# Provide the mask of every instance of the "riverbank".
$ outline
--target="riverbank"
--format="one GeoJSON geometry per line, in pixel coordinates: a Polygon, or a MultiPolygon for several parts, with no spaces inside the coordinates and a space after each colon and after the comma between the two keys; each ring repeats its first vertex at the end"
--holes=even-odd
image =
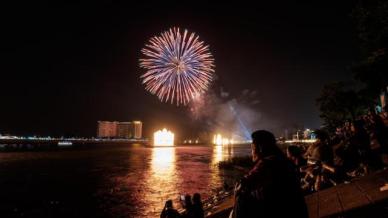
{"type": "MultiPolygon", "coordinates": [[[[308,207],[309,216],[310,218],[331,217],[356,217],[360,218],[379,217],[388,217],[388,169],[384,169],[364,177],[356,179],[347,184],[343,184],[314,193],[305,197],[305,200],[308,207]]],[[[230,196],[222,202],[205,212],[207,218],[227,218],[231,210],[234,203],[234,196],[230,196]]]]}

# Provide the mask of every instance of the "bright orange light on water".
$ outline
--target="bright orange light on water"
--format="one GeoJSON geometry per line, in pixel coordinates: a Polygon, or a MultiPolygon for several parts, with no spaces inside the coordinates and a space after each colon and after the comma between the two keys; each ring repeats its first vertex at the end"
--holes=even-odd
{"type": "Polygon", "coordinates": [[[216,134],[215,136],[214,134],[213,140],[213,144],[218,145],[226,145],[233,144],[233,139],[224,138],[221,134],[216,134]]]}
{"type": "Polygon", "coordinates": [[[174,134],[170,131],[165,128],[163,130],[159,130],[154,133],[154,146],[173,146],[174,144],[174,134]]]}

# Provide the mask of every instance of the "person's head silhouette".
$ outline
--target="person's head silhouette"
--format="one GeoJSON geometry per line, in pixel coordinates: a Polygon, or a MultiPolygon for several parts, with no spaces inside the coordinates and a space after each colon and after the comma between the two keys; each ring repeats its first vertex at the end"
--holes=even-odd
{"type": "Polygon", "coordinates": [[[261,159],[262,158],[272,155],[277,155],[282,153],[278,147],[276,145],[276,140],[274,136],[271,132],[264,130],[258,130],[252,133],[252,157],[253,161],[256,161],[261,159]]]}
{"type": "Polygon", "coordinates": [[[194,204],[201,204],[202,202],[201,201],[201,197],[199,193],[195,193],[193,196],[193,201],[192,199],[193,203],[194,204]]]}
{"type": "Polygon", "coordinates": [[[167,200],[165,206],[167,208],[173,208],[173,204],[172,200],[167,200]]]}
{"type": "Polygon", "coordinates": [[[187,208],[191,207],[192,203],[191,198],[192,197],[188,194],[185,195],[184,206],[187,208]]]}

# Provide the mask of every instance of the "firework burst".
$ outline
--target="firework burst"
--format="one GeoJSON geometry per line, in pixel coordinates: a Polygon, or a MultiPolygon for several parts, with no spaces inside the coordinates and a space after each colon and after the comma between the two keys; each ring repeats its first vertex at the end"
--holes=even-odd
{"type": "Polygon", "coordinates": [[[214,60],[209,50],[209,46],[204,44],[195,33],[189,33],[186,29],[182,32],[177,28],[173,28],[164,32],[159,36],[152,37],[141,51],[145,57],[140,59],[140,67],[146,69],[146,72],[141,76],[142,82],[147,90],[153,94],[157,95],[161,101],[185,105],[198,95],[206,91],[213,77],[214,69],[214,60]]]}

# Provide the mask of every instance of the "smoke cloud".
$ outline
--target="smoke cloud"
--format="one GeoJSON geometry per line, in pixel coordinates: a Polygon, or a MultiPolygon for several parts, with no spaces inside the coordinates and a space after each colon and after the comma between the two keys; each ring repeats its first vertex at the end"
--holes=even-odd
{"type": "Polygon", "coordinates": [[[250,135],[254,130],[261,129],[265,129],[273,131],[279,126],[279,122],[269,118],[266,114],[260,110],[260,103],[257,91],[245,89],[235,96],[232,95],[221,88],[219,92],[211,91],[204,95],[198,96],[190,103],[191,118],[202,127],[200,135],[201,140],[211,140],[211,139],[215,133],[220,133],[225,136],[233,139],[237,141],[241,141],[250,140],[250,135]]]}

